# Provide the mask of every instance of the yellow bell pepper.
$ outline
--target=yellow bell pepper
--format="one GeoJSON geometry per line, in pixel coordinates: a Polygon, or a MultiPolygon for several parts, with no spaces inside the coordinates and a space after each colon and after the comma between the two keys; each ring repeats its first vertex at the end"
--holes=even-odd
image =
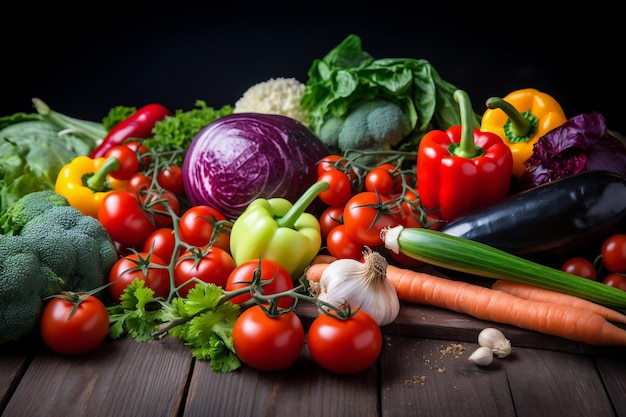
{"type": "Polygon", "coordinates": [[[501,137],[511,150],[513,157],[513,176],[519,178],[525,173],[527,169],[524,163],[532,154],[534,145],[541,136],[565,123],[567,119],[561,106],[553,97],[534,88],[527,88],[514,91],[503,98],[493,97],[489,98],[486,103],[487,108],[482,117],[480,130],[494,133],[501,137]]]}
{"type": "Polygon", "coordinates": [[[68,199],[69,204],[79,210],[84,214],[97,218],[99,205],[107,194],[114,190],[123,190],[128,188],[128,180],[118,180],[107,174],[118,167],[119,163],[115,157],[107,158],[103,157],[97,158],[91,158],[87,156],[78,156],[63,167],[58,174],[55,184],[55,192],[64,196],[68,199]]]}

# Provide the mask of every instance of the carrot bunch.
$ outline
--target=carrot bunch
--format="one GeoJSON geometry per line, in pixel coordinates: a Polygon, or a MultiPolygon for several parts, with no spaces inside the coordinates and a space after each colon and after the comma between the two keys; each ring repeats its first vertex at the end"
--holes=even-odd
{"type": "MultiPolygon", "coordinates": [[[[626,346],[626,331],[612,322],[626,323],[626,316],[615,310],[569,295],[528,285],[499,280],[490,288],[461,281],[457,281],[422,272],[397,267],[393,265],[388,265],[387,276],[395,288],[400,300],[434,306],[469,315],[479,319],[510,325],[592,345],[605,346],[626,346]]],[[[306,277],[309,281],[316,282],[331,259],[317,259],[307,270],[306,277]]]]}

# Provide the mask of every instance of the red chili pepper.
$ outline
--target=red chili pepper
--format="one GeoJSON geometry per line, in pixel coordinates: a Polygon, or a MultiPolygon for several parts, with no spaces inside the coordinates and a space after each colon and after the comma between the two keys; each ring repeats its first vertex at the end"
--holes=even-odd
{"type": "Polygon", "coordinates": [[[455,100],[459,103],[461,116],[461,125],[451,127],[444,131],[434,130],[424,135],[419,144],[417,160],[417,174],[419,195],[425,210],[436,211],[441,219],[450,221],[479,208],[491,205],[508,195],[510,188],[512,176],[513,157],[510,149],[499,136],[490,132],[482,132],[474,127],[472,119],[472,107],[467,93],[458,89],[454,94],[455,100]]]}
{"type": "Polygon", "coordinates": [[[92,158],[102,157],[111,147],[123,144],[126,140],[131,138],[140,139],[148,138],[151,134],[155,124],[159,121],[163,120],[166,116],[171,116],[172,114],[168,109],[161,105],[152,103],[145,106],[139,109],[131,116],[123,120],[112,128],[99,146],[98,146],[88,155],[92,158]]]}

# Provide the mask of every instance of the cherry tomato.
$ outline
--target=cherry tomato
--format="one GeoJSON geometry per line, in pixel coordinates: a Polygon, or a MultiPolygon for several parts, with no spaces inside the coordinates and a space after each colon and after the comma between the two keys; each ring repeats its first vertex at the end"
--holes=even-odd
{"type": "Polygon", "coordinates": [[[365,189],[370,192],[376,192],[381,195],[387,196],[391,193],[394,184],[394,180],[391,174],[387,169],[378,167],[379,168],[375,168],[368,172],[365,178],[365,189]]]}
{"type": "Polygon", "coordinates": [[[185,191],[184,187],[182,167],[172,164],[165,168],[160,171],[157,175],[157,180],[160,186],[172,192],[178,196],[183,195],[185,191]]]}
{"type": "Polygon", "coordinates": [[[343,214],[344,206],[332,206],[325,209],[320,216],[319,220],[322,239],[326,240],[329,232],[335,227],[339,225],[343,224],[343,214]]]}
{"type": "Polygon", "coordinates": [[[305,336],[303,326],[297,315],[293,312],[288,312],[275,317],[269,317],[259,305],[254,305],[243,312],[236,320],[232,332],[233,343],[236,354],[243,363],[257,370],[264,371],[279,371],[287,368],[297,360],[303,349],[305,336]]]}
{"type": "Polygon", "coordinates": [[[111,285],[108,286],[109,291],[115,302],[119,303],[120,298],[127,286],[131,284],[136,278],[145,282],[145,286],[153,290],[156,297],[167,298],[170,292],[170,278],[169,273],[166,267],[167,263],[155,254],[150,255],[148,252],[136,252],[118,259],[109,272],[108,281],[111,285]]]}
{"type": "Polygon", "coordinates": [[[137,247],[142,246],[147,238],[155,229],[154,219],[149,213],[145,211],[137,194],[129,191],[118,190],[109,192],[103,199],[99,207],[98,214],[98,219],[114,241],[118,242],[125,247],[137,247]]]}
{"type": "Polygon", "coordinates": [[[180,213],[180,201],[173,192],[164,189],[162,190],[150,190],[140,193],[139,197],[143,204],[145,209],[152,217],[156,227],[173,227],[173,216],[168,212],[167,205],[171,208],[173,212],[177,217],[180,213]]]}
{"type": "Polygon", "coordinates": [[[327,190],[319,193],[319,199],[329,206],[343,206],[352,196],[352,185],[349,177],[342,171],[335,169],[324,172],[318,177],[318,181],[324,181],[328,183],[330,188],[327,190]]]}
{"type": "MultiPolygon", "coordinates": [[[[143,251],[148,252],[152,251],[152,253],[162,259],[168,265],[170,262],[176,247],[176,237],[172,228],[165,227],[157,229],[148,236],[143,246],[143,251]]],[[[182,245],[180,250],[182,250],[182,245]]]]}
{"type": "Polygon", "coordinates": [[[196,286],[197,282],[189,282],[193,277],[205,283],[212,283],[223,288],[226,284],[228,278],[231,272],[235,269],[236,265],[231,255],[226,251],[220,248],[214,246],[210,248],[204,247],[199,251],[194,250],[185,252],[177,258],[174,268],[174,280],[176,287],[182,287],[177,291],[181,297],[186,297],[189,291],[196,286]]]}
{"type": "Polygon", "coordinates": [[[597,280],[597,272],[592,262],[586,258],[580,257],[572,257],[574,258],[567,259],[562,265],[560,269],[565,272],[578,276],[592,280],[597,280]]]}
{"type": "MultiPolygon", "coordinates": [[[[253,278],[255,271],[260,268],[261,278],[262,281],[269,281],[263,287],[263,295],[270,295],[284,292],[294,288],[293,280],[289,272],[283,266],[276,262],[266,258],[263,259],[246,261],[235,268],[228,277],[224,288],[227,292],[249,286],[253,278]]],[[[282,297],[277,302],[278,307],[288,309],[293,304],[294,300],[292,297],[282,297]]],[[[232,298],[230,301],[236,304],[241,304],[253,298],[247,293],[232,298]]]]}
{"type": "Polygon", "coordinates": [[[619,289],[625,291],[626,291],[626,278],[623,274],[617,273],[610,273],[603,279],[602,283],[619,289]]]}
{"type": "Polygon", "coordinates": [[[329,254],[339,259],[345,258],[350,259],[360,260],[363,256],[364,245],[351,237],[348,233],[344,224],[334,227],[328,234],[326,240],[326,244],[329,254]]]}
{"type": "Polygon", "coordinates": [[[130,141],[123,144],[134,151],[137,156],[139,163],[139,171],[145,171],[150,167],[151,160],[148,149],[142,142],[138,141],[130,141]]]}
{"type": "Polygon", "coordinates": [[[601,253],[603,264],[608,271],[617,273],[622,272],[626,272],[626,234],[614,234],[605,240],[601,248],[601,253]]]}
{"type": "Polygon", "coordinates": [[[138,194],[145,190],[150,189],[152,182],[152,178],[140,172],[132,176],[128,181],[128,190],[138,194]]]}
{"type": "MultiPolygon", "coordinates": [[[[226,217],[217,210],[210,206],[206,205],[198,205],[190,208],[184,212],[179,221],[179,232],[181,240],[190,245],[199,247],[209,244],[213,235],[216,223],[220,221],[227,221],[226,217]]],[[[226,230],[218,232],[213,246],[230,252],[230,233],[226,230]]]]}
{"type": "Polygon", "coordinates": [[[369,315],[363,311],[359,311],[353,316],[344,320],[325,314],[321,314],[313,320],[307,335],[307,345],[312,358],[321,366],[328,371],[339,374],[354,374],[364,371],[374,364],[382,351],[382,333],[376,321],[369,315]]]}
{"type": "Polygon", "coordinates": [[[325,157],[320,160],[317,164],[317,173],[319,177],[323,173],[332,170],[337,169],[337,165],[338,161],[342,160],[342,156],[333,154],[325,157]]]}
{"type": "Polygon", "coordinates": [[[107,310],[103,302],[94,296],[81,294],[64,293],[51,299],[45,306],[40,317],[39,329],[42,340],[54,352],[65,355],[75,355],[85,353],[96,349],[104,340],[108,332],[110,323],[107,310]]]}
{"type": "Polygon", "coordinates": [[[374,247],[382,244],[380,233],[382,229],[399,225],[400,223],[396,215],[382,206],[383,202],[383,197],[373,192],[361,192],[352,197],[345,205],[343,217],[346,229],[350,236],[356,241],[364,245],[374,247]]]}
{"type": "Polygon", "coordinates": [[[116,179],[123,180],[127,180],[137,173],[139,168],[139,160],[135,152],[129,147],[122,145],[112,146],[104,155],[105,158],[114,157],[119,161],[119,168],[109,173],[110,176],[116,179]]]}

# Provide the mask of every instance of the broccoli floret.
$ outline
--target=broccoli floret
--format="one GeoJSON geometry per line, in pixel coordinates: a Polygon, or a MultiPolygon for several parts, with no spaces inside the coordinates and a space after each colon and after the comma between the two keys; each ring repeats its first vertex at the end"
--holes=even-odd
{"type": "Polygon", "coordinates": [[[43,303],[42,297],[62,291],[64,281],[49,268],[42,264],[37,254],[31,250],[30,245],[31,239],[18,236],[10,236],[0,235],[0,344],[18,340],[22,337],[30,334],[36,329],[43,303]]]}
{"type": "Polygon", "coordinates": [[[71,206],[64,206],[51,208],[31,221],[23,228],[21,236],[25,238],[30,238],[34,244],[34,248],[42,262],[63,277],[66,287],[76,291],[87,291],[103,285],[106,280],[106,273],[110,269],[117,259],[117,252],[107,232],[98,220],[90,216],[86,216],[71,206]]]}
{"type": "Polygon", "coordinates": [[[46,190],[27,194],[14,203],[0,214],[0,223],[1,233],[5,235],[16,235],[20,234],[22,229],[29,221],[55,206],[68,206],[69,202],[65,197],[51,190],[46,190]]]}
{"type": "MultiPolygon", "coordinates": [[[[17,340],[35,330],[44,298],[65,291],[90,291],[106,284],[108,272],[117,260],[117,252],[106,230],[95,218],[83,214],[66,202],[66,205],[51,205],[23,225],[19,235],[0,235],[0,344],[17,340]]],[[[41,208],[49,200],[55,201],[46,190],[27,195],[29,204],[21,203],[23,212],[32,212],[31,205],[41,208]]]]}
{"type": "Polygon", "coordinates": [[[298,121],[307,127],[310,122],[310,117],[308,113],[304,112],[300,103],[305,87],[305,85],[294,78],[288,78],[280,77],[278,78],[272,78],[268,80],[249,87],[235,104],[234,113],[239,113],[250,112],[268,114],[277,114],[289,117],[298,121]]]}
{"type": "Polygon", "coordinates": [[[331,117],[324,122],[320,129],[319,137],[332,151],[343,154],[347,150],[374,151],[389,150],[410,134],[411,130],[408,118],[397,104],[383,99],[376,99],[367,101],[362,101],[342,118],[338,117],[331,117]]]}

